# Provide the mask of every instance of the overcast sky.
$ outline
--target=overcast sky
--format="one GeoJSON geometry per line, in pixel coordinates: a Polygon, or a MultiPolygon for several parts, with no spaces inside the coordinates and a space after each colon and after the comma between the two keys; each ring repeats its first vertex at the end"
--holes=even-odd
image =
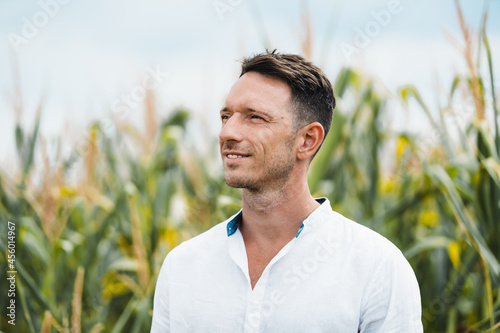
{"type": "MultiPolygon", "coordinates": [[[[10,158],[14,149],[13,73],[19,69],[24,110],[21,121],[28,127],[32,125],[38,104],[43,100],[42,132],[50,139],[70,128],[76,133],[92,120],[99,120],[108,116],[113,108],[124,107],[124,96],[129,95],[129,106],[140,104],[143,88],[153,89],[158,98],[163,117],[176,106],[183,106],[192,111],[199,124],[209,124],[210,131],[217,131],[218,111],[231,85],[238,76],[238,62],[243,56],[263,51],[266,45],[281,52],[301,52],[301,37],[304,33],[301,17],[305,1],[219,0],[142,0],[110,0],[106,1],[86,0],[0,0],[0,113],[0,155],[2,159],[10,158]]],[[[457,48],[451,41],[447,32],[461,38],[454,2],[450,0],[380,0],[327,1],[309,0],[308,5],[312,21],[313,61],[324,69],[333,82],[341,67],[352,66],[382,81],[391,91],[396,92],[399,85],[410,83],[415,85],[431,99],[436,86],[441,84],[448,88],[454,73],[465,72],[465,64],[457,48]]],[[[487,29],[494,60],[500,59],[500,0],[490,0],[487,29]]],[[[462,5],[467,21],[477,34],[480,25],[484,2],[475,0],[462,0],[462,5]]],[[[500,83],[500,61],[495,61],[496,80],[500,83]]],[[[140,119],[132,106],[129,119],[140,119]]]]}

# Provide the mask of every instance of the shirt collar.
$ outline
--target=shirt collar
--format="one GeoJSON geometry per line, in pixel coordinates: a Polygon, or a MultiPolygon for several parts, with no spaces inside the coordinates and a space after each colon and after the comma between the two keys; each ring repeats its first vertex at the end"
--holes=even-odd
{"type": "MultiPolygon", "coordinates": [[[[242,210],[241,210],[228,222],[227,227],[227,236],[229,237],[233,235],[236,231],[237,230],[242,218],[242,210]]],[[[304,223],[302,223],[295,237],[296,238],[299,236],[302,231],[304,227],[304,223]]],[[[315,200],[322,205],[328,199],[324,198],[319,198],[315,200]]]]}
{"type": "Polygon", "coordinates": [[[229,237],[235,233],[238,228],[240,222],[242,218],[242,210],[241,210],[228,222],[227,227],[227,236],[229,237]]]}

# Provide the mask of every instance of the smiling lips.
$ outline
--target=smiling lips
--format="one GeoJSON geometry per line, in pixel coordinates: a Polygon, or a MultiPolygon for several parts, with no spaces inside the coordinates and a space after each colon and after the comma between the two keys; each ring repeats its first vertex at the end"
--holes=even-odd
{"type": "Polygon", "coordinates": [[[227,158],[228,159],[232,160],[237,159],[249,157],[251,155],[241,153],[239,152],[231,151],[228,151],[224,152],[224,154],[227,158]]]}

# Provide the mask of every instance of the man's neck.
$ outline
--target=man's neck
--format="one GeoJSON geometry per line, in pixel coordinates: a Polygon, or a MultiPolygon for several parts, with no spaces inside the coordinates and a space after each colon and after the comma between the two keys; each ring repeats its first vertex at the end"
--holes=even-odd
{"type": "Polygon", "coordinates": [[[269,262],[278,254],[281,249],[295,237],[302,223],[320,204],[311,196],[307,183],[306,173],[294,172],[286,182],[273,187],[268,184],[265,190],[258,191],[243,189],[242,194],[242,222],[239,228],[244,240],[247,256],[250,282],[253,289],[269,262]]]}
{"type": "Polygon", "coordinates": [[[283,187],[274,189],[269,189],[264,192],[255,192],[244,189],[242,192],[242,199],[243,221],[240,230],[246,242],[255,242],[261,244],[285,244],[295,236],[304,220],[320,205],[311,195],[308,187],[306,179],[295,182],[292,180],[288,182],[283,187]]]}

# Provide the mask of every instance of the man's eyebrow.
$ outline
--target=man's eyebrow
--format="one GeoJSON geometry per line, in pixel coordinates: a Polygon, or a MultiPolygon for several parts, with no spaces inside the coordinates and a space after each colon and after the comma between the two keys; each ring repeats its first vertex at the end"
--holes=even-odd
{"type": "MultiPolygon", "coordinates": [[[[256,108],[247,107],[245,110],[248,112],[257,113],[261,114],[270,118],[271,118],[271,115],[268,113],[264,111],[255,109],[256,108]]],[[[220,111],[220,113],[227,112],[231,112],[231,110],[229,107],[225,106],[220,111]]]]}
{"type": "Polygon", "coordinates": [[[247,111],[260,114],[268,118],[273,118],[272,115],[267,112],[262,110],[258,110],[253,108],[247,108],[247,111]]]}

